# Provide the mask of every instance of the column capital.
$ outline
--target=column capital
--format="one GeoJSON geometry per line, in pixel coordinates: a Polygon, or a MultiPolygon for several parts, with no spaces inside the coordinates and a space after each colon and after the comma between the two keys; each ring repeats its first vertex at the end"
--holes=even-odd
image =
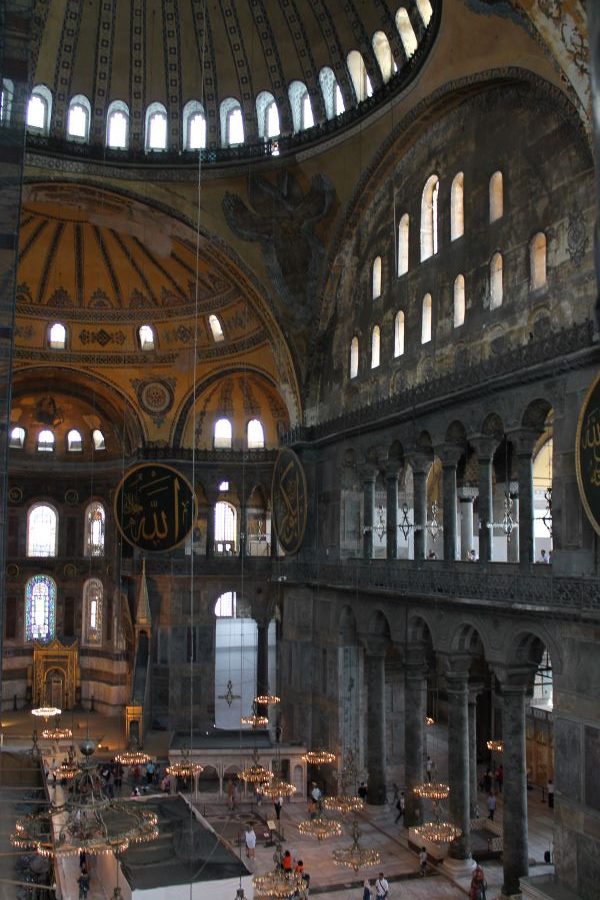
{"type": "Polygon", "coordinates": [[[361,634],[359,633],[358,637],[368,657],[379,657],[384,660],[389,643],[389,639],[385,635],[361,634]]]}
{"type": "Polygon", "coordinates": [[[500,684],[503,695],[524,693],[531,688],[532,682],[536,669],[535,665],[531,664],[513,665],[513,666],[500,663],[491,665],[492,670],[500,684]]]}
{"type": "Polygon", "coordinates": [[[466,687],[468,682],[470,669],[473,658],[471,654],[466,652],[449,652],[439,654],[439,657],[444,666],[444,676],[447,681],[452,681],[458,683],[464,682],[466,687]]]}
{"type": "Polygon", "coordinates": [[[360,466],[359,473],[363,484],[375,483],[379,470],[377,465],[373,463],[365,463],[360,466]]]}
{"type": "Polygon", "coordinates": [[[468,437],[468,442],[474,449],[479,460],[491,460],[496,450],[500,443],[500,439],[491,435],[476,434],[468,437]]]}
{"type": "Polygon", "coordinates": [[[435,455],[440,458],[443,468],[455,468],[464,453],[464,447],[449,443],[443,443],[435,448],[435,455]]]}
{"type": "Polygon", "coordinates": [[[475,704],[477,700],[478,695],[484,691],[484,686],[483,682],[469,682],[469,704],[475,704]]]}
{"type": "Polygon", "coordinates": [[[385,475],[386,481],[393,481],[398,479],[400,473],[404,466],[404,463],[399,461],[388,461],[385,466],[385,475]]]}
{"type": "Polygon", "coordinates": [[[407,458],[413,470],[413,474],[427,474],[433,462],[433,452],[420,449],[414,449],[407,454],[407,458]]]}
{"type": "Polygon", "coordinates": [[[461,486],[457,488],[457,495],[460,502],[473,502],[477,497],[479,493],[478,487],[472,486],[461,486]]]}
{"type": "Polygon", "coordinates": [[[522,427],[514,430],[507,433],[507,437],[511,442],[518,456],[532,456],[535,444],[543,430],[531,428],[522,427]]]}

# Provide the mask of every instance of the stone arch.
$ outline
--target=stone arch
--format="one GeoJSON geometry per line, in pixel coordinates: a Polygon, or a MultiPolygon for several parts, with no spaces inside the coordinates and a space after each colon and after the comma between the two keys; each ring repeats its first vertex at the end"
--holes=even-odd
{"type": "Polygon", "coordinates": [[[486,645],[479,626],[470,621],[463,621],[454,631],[450,639],[449,646],[452,651],[467,653],[474,657],[482,655],[486,658],[486,645]]]}
{"type": "Polygon", "coordinates": [[[493,412],[487,415],[482,424],[481,433],[488,436],[494,437],[500,440],[503,435],[505,430],[503,422],[500,416],[497,413],[493,412]]]}
{"type": "Polygon", "coordinates": [[[562,671],[562,654],[558,643],[545,627],[537,625],[528,624],[527,628],[517,626],[509,631],[505,639],[504,652],[504,658],[507,664],[533,668],[537,668],[545,650],[547,650],[551,659],[553,672],[559,675],[562,671]]]}
{"type": "Polygon", "coordinates": [[[455,420],[446,428],[445,441],[453,444],[462,445],[466,445],[466,430],[464,424],[458,420],[455,420]]]}
{"type": "Polygon", "coordinates": [[[408,617],[406,629],[407,643],[415,645],[420,644],[424,646],[433,646],[433,631],[426,618],[420,614],[413,614],[408,617]]]}
{"type": "Polygon", "coordinates": [[[549,415],[552,410],[552,405],[548,400],[541,398],[537,398],[529,403],[524,412],[521,420],[523,426],[539,431],[543,431],[545,427],[549,415]]]}

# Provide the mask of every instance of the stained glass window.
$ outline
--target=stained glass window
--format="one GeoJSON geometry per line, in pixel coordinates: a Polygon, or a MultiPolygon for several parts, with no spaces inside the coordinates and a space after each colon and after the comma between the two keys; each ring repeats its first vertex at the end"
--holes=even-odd
{"type": "Polygon", "coordinates": [[[86,581],[84,585],[83,595],[84,627],[85,638],[88,643],[99,643],[102,639],[102,626],[103,586],[99,579],[91,578],[86,581]]]}
{"type": "Polygon", "coordinates": [[[53,639],[55,635],[56,609],[56,586],[53,579],[45,575],[36,575],[29,579],[25,588],[25,640],[30,641],[34,640],[49,641],[53,639]]]}

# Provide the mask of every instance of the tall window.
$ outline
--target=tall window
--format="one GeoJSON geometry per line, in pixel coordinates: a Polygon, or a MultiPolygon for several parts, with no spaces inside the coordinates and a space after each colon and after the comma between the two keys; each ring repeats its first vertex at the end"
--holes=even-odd
{"type": "Polygon", "coordinates": [[[503,261],[501,253],[495,253],[490,262],[490,309],[492,310],[501,306],[503,299],[503,261]]]}
{"type": "Polygon", "coordinates": [[[228,554],[235,552],[237,540],[237,513],[235,507],[227,501],[219,501],[215,504],[214,521],[215,549],[217,553],[228,554]]]}
{"type": "Polygon", "coordinates": [[[92,438],[95,450],[105,450],[106,448],[105,439],[103,433],[98,429],[94,429],[92,433],[92,438]]]}
{"type": "Polygon", "coordinates": [[[101,581],[96,578],[90,578],[84,583],[83,592],[83,633],[85,642],[94,644],[101,643],[102,639],[103,587],[101,581]]]}
{"type": "Polygon", "coordinates": [[[50,326],[48,333],[48,341],[50,349],[64,349],[66,344],[66,329],[64,325],[60,323],[55,323],[50,326]]]}
{"type": "Polygon", "coordinates": [[[461,237],[464,233],[464,176],[462,172],[458,172],[453,180],[451,190],[451,240],[453,241],[461,237]]]}
{"type": "Polygon", "coordinates": [[[418,45],[417,39],[406,9],[402,7],[396,12],[396,27],[399,33],[407,58],[410,58],[416,50],[418,45]]]}
{"type": "Polygon", "coordinates": [[[359,341],[357,336],[354,336],[351,342],[350,353],[350,377],[351,379],[356,377],[358,373],[359,353],[359,341]]]}
{"type": "Polygon", "coordinates": [[[155,333],[153,327],[147,323],[139,327],[138,332],[139,342],[141,350],[146,351],[155,349],[155,333]]]}
{"type": "Polygon", "coordinates": [[[88,140],[91,115],[91,109],[89,101],[84,95],[77,95],[70,100],[67,122],[67,135],[68,139],[85,141],[88,140]]]}
{"type": "Polygon", "coordinates": [[[54,451],[55,443],[55,438],[53,432],[49,429],[43,429],[38,433],[37,448],[37,452],[47,453],[51,453],[54,451]]]}
{"type": "Polygon", "coordinates": [[[347,64],[353,85],[357,101],[361,102],[372,95],[372,86],[368,76],[364,60],[360,52],[356,50],[351,50],[347,57],[347,64]]]}
{"type": "Polygon", "coordinates": [[[93,502],[87,506],[85,514],[84,543],[84,556],[89,557],[100,557],[104,556],[105,546],[105,513],[104,506],[98,502],[93,502]]]}
{"type": "Polygon", "coordinates": [[[220,418],[215,422],[214,433],[214,445],[215,449],[229,449],[232,445],[232,426],[230,420],[226,418],[220,418]]]}
{"type": "Polygon", "coordinates": [[[57,533],[58,519],[56,511],[47,504],[36,504],[29,509],[28,517],[27,540],[27,556],[32,557],[55,557],[57,553],[57,533]]]}
{"type": "Polygon", "coordinates": [[[408,272],[409,264],[409,215],[406,213],[401,216],[398,228],[398,269],[397,274],[400,276],[408,272]]]}
{"type": "Polygon", "coordinates": [[[421,340],[422,344],[430,342],[432,337],[432,299],[429,293],[424,296],[422,307],[422,331],[421,340]]]}
{"type": "Polygon", "coordinates": [[[422,196],[421,211],[421,262],[436,254],[438,250],[438,234],[437,227],[439,180],[436,175],[431,175],[425,185],[422,196]]]}
{"type": "Polygon", "coordinates": [[[81,432],[76,429],[70,429],[67,434],[67,450],[70,452],[82,452],[83,448],[83,442],[81,432]]]}
{"type": "Polygon", "coordinates": [[[387,83],[394,73],[394,61],[390,44],[386,34],[382,31],[378,31],[374,33],[372,40],[373,49],[382,75],[383,82],[387,83]]]}
{"type": "Polygon", "coordinates": [[[371,360],[371,368],[377,368],[380,364],[380,327],[376,324],[373,328],[372,333],[371,360]]]}
{"type": "Polygon", "coordinates": [[[237,145],[244,142],[244,127],[242,111],[239,101],[234,98],[227,98],[221,102],[220,110],[220,114],[222,145],[225,147],[237,145]]]}
{"type": "Polygon", "coordinates": [[[326,116],[330,120],[345,111],[342,92],[331,68],[326,66],[321,69],[319,73],[319,81],[324,101],[326,116]]]}
{"type": "Polygon", "coordinates": [[[400,311],[396,314],[394,328],[394,357],[398,357],[404,354],[405,336],[405,317],[403,311],[400,311]]]}
{"type": "Polygon", "coordinates": [[[532,239],[530,243],[530,290],[536,290],[545,286],[547,282],[547,248],[546,235],[542,232],[538,232],[532,239]]]}
{"type": "Polygon", "coordinates": [[[377,256],[374,260],[372,266],[372,299],[375,300],[381,296],[382,286],[382,261],[380,256],[377,256]]]}
{"type": "Polygon", "coordinates": [[[459,274],[456,278],[454,284],[454,328],[458,327],[464,324],[465,316],[465,280],[463,275],[459,274]]]}
{"type": "Polygon", "coordinates": [[[298,132],[314,125],[314,119],[308,91],[305,84],[300,81],[294,81],[289,85],[288,92],[289,100],[292,116],[294,132],[298,132]]]}
{"type": "Polygon", "coordinates": [[[247,429],[247,445],[249,449],[259,449],[264,448],[265,444],[263,424],[257,419],[253,419],[248,422],[247,429]]]}
{"type": "Polygon", "coordinates": [[[503,216],[503,176],[501,171],[496,171],[491,177],[489,185],[489,206],[490,212],[489,219],[491,223],[499,219],[503,216]]]}
{"type": "Polygon", "coordinates": [[[37,640],[42,641],[51,641],[55,636],[56,604],[56,585],[53,579],[45,575],[36,575],[29,579],[25,586],[25,641],[37,640]]]}
{"type": "Polygon", "coordinates": [[[126,149],[128,145],[129,135],[129,110],[127,104],[121,101],[114,101],[110,104],[107,116],[107,135],[106,135],[107,147],[115,149],[126,149]]]}
{"type": "Polygon", "coordinates": [[[198,150],[206,147],[206,120],[202,104],[195,100],[191,100],[184,106],[183,115],[183,142],[185,150],[198,150]]]}
{"type": "Polygon", "coordinates": [[[47,135],[49,131],[52,103],[52,95],[49,89],[43,85],[37,85],[33,90],[28,103],[27,112],[27,127],[32,130],[39,131],[47,135]]]}
{"type": "Polygon", "coordinates": [[[314,116],[309,93],[306,91],[302,97],[302,112],[301,127],[303,131],[314,126],[314,116]]]}
{"type": "Polygon", "coordinates": [[[146,115],[145,146],[147,150],[161,151],[167,149],[167,116],[166,111],[163,105],[159,103],[153,103],[147,108],[146,115]]]}
{"type": "Polygon", "coordinates": [[[10,448],[17,449],[23,449],[24,445],[25,437],[25,429],[20,426],[14,426],[10,432],[9,444],[10,448]]]}

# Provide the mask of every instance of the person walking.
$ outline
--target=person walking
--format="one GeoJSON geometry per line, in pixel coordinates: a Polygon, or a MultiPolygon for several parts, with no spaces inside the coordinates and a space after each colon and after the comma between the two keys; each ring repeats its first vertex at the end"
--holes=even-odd
{"type": "Polygon", "coordinates": [[[486,896],[487,884],[482,867],[478,864],[474,871],[471,882],[469,894],[469,900],[486,900],[486,896]]]}
{"type": "Polygon", "coordinates": [[[548,803],[548,807],[552,810],[554,807],[554,797],[555,791],[553,779],[549,778],[547,783],[548,803]]]}
{"type": "Polygon", "coordinates": [[[372,900],[372,894],[369,880],[365,878],[363,886],[362,900],[372,900]]]}
{"type": "Polygon", "coordinates": [[[396,808],[398,812],[395,821],[396,825],[404,815],[405,811],[405,797],[404,792],[401,792],[397,800],[396,804],[396,808]]]}
{"type": "Polygon", "coordinates": [[[433,765],[433,761],[432,759],[428,754],[426,762],[426,770],[427,780],[431,783],[432,779],[433,765]]]}
{"type": "Polygon", "coordinates": [[[79,900],[85,900],[88,894],[90,885],[90,877],[86,866],[84,865],[81,869],[80,875],[77,881],[79,888],[79,900]]]}
{"type": "Polygon", "coordinates": [[[494,820],[494,815],[496,808],[496,797],[494,793],[490,791],[487,798],[488,819],[492,821],[494,820]]]}
{"type": "Polygon", "coordinates": [[[389,884],[387,880],[384,876],[384,872],[380,872],[378,877],[375,883],[375,888],[376,896],[377,900],[384,900],[388,897],[389,889],[389,884]]]}
{"type": "Polygon", "coordinates": [[[283,796],[278,796],[274,801],[274,808],[276,816],[277,821],[279,824],[282,809],[283,805],[283,796]]]}
{"type": "Polygon", "coordinates": [[[420,873],[421,877],[425,877],[427,868],[427,851],[425,847],[422,847],[419,853],[419,863],[420,873]]]}
{"type": "Polygon", "coordinates": [[[252,822],[246,828],[245,835],[246,857],[253,860],[255,857],[256,840],[257,840],[255,831],[254,831],[252,822]]]}

